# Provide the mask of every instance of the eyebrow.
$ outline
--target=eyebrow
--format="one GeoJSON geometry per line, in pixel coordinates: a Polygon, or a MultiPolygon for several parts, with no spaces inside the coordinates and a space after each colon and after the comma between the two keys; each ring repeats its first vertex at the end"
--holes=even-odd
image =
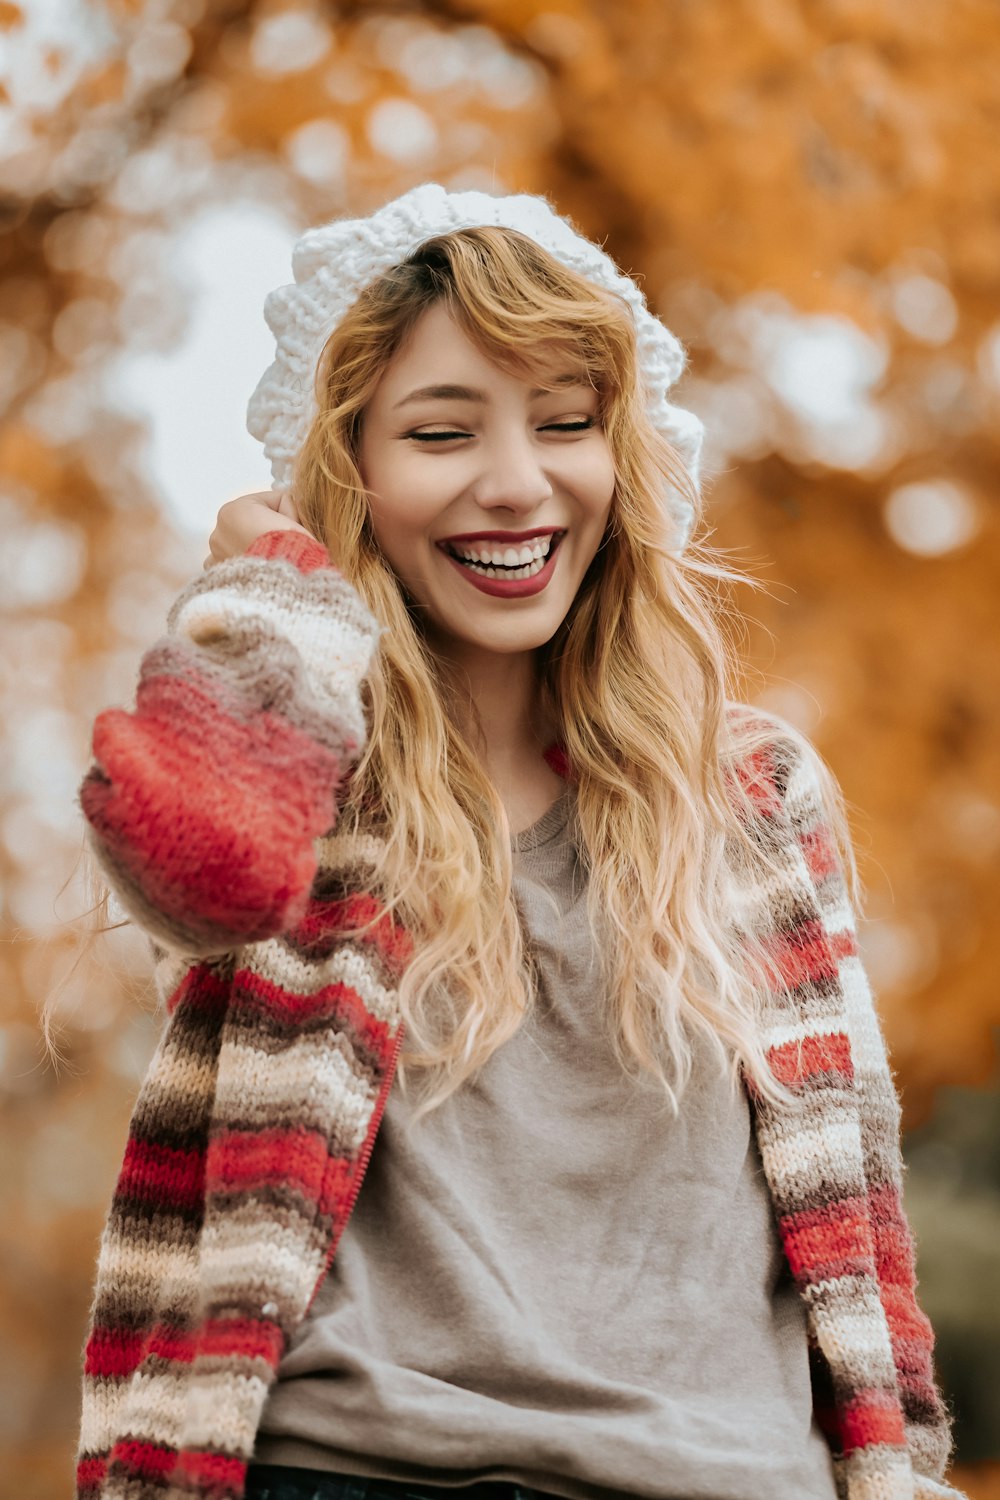
{"type": "MultiPolygon", "coordinates": [[[[394,405],[393,410],[424,400],[445,400],[473,402],[482,404],[487,401],[486,393],[478,389],[456,384],[437,384],[419,388],[411,392],[394,405]]],[[[550,386],[534,388],[530,393],[530,398],[535,399],[546,394],[551,394],[553,389],[581,386],[590,388],[590,383],[577,372],[568,372],[557,377],[550,386]]]]}

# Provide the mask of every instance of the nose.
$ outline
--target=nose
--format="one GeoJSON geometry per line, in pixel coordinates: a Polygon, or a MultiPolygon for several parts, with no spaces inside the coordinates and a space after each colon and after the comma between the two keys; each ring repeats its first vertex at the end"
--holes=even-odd
{"type": "Polygon", "coordinates": [[[506,509],[518,514],[529,512],[554,494],[553,486],[537,452],[524,432],[514,432],[507,430],[483,449],[484,465],[473,486],[473,497],[482,509],[506,509]]]}

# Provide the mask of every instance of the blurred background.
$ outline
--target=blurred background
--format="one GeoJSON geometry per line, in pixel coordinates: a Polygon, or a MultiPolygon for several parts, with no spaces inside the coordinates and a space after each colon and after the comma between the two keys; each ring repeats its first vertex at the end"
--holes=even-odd
{"type": "Polygon", "coordinates": [[[266,291],[290,278],[290,244],[305,225],[370,209],[418,182],[546,193],[634,274],[692,356],[677,398],[705,418],[713,540],[767,587],[735,590],[752,695],[803,726],[832,764],[847,794],[868,898],[863,942],[904,1100],[909,1211],[918,1241],[922,1299],[937,1329],[940,1379],[955,1410],[959,1481],[975,1500],[1000,1495],[1000,989],[990,937],[1000,902],[1000,173],[1000,21],[993,0],[443,0],[439,3],[283,3],[279,0],[0,0],[0,401],[0,604],[7,629],[0,664],[2,698],[0,1128],[0,1491],[29,1500],[69,1493],[79,1366],[97,1245],[134,1098],[158,1032],[142,942],[123,930],[73,968],[87,902],[76,795],[95,712],[131,697],[139,654],[160,634],[171,597],[200,566],[218,505],[238,492],[269,487],[270,473],[244,426],[245,403],[273,352],[261,309],[266,291]],[[58,992],[56,1068],[42,1046],[38,1007],[58,992]]]}

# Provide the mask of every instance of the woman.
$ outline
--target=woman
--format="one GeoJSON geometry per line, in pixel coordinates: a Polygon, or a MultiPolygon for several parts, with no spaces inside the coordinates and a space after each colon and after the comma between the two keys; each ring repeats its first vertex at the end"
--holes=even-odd
{"type": "Polygon", "coordinates": [[[684,356],[628,278],[539,199],[452,194],[430,184],[362,220],[310,232],[295,249],[296,284],[267,299],[278,355],[250,402],[251,430],[265,442],[278,489],[224,506],[211,541],[212,567],[176,601],[166,637],[144,659],[135,711],[101,714],[82,800],[97,855],[123,906],[152,936],[169,1019],[138,1103],[104,1242],[86,1364],[80,1495],[312,1497],[445,1494],[820,1500],[943,1496],[949,1427],[931,1372],[931,1331],[914,1298],[913,1251],[899,1197],[898,1107],[854,935],[851,855],[836,784],[793,729],[735,702],[710,580],[727,576],[704,549],[684,549],[698,511],[699,423],[666,399],[684,356]]]}

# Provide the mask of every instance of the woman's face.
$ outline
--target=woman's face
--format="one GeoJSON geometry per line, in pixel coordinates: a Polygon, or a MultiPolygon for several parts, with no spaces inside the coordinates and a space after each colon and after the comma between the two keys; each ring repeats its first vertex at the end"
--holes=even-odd
{"type": "Polygon", "coordinates": [[[584,369],[563,358],[549,364],[542,357],[528,379],[501,371],[461,330],[440,302],[423,314],[405,345],[390,363],[364,415],[359,457],[361,475],[369,491],[374,534],[386,558],[442,642],[502,653],[529,651],[548,641],[564,619],[603,537],[615,486],[613,460],[600,422],[598,393],[587,383],[584,369]],[[560,386],[553,392],[539,388],[555,378],[560,386]]]}

